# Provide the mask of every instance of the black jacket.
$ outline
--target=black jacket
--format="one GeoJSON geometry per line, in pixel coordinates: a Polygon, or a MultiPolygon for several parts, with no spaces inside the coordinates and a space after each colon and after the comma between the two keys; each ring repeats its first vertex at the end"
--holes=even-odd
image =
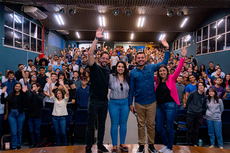
{"type": "Polygon", "coordinates": [[[197,90],[192,92],[191,92],[188,97],[186,104],[188,110],[187,111],[187,116],[190,117],[201,117],[202,115],[202,110],[206,108],[206,95],[204,93],[201,95],[199,94],[197,90]]]}
{"type": "Polygon", "coordinates": [[[42,107],[44,95],[42,92],[39,92],[37,95],[35,91],[31,92],[32,91],[27,91],[28,101],[27,100],[27,105],[28,117],[31,118],[41,118],[42,116],[42,107]]]}

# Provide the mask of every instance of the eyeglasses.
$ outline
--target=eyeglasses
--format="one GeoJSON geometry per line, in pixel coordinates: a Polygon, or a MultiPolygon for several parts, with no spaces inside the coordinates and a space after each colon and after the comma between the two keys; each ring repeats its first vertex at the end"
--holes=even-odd
{"type": "Polygon", "coordinates": [[[32,78],[37,78],[33,76],[32,76],[32,78]]]}
{"type": "Polygon", "coordinates": [[[123,90],[123,85],[124,84],[120,83],[121,89],[122,92],[123,90]]]}

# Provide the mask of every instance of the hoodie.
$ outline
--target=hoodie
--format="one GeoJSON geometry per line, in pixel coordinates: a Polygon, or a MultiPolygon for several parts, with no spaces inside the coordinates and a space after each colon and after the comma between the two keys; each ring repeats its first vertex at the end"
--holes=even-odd
{"type": "Polygon", "coordinates": [[[210,103],[209,101],[208,98],[206,103],[207,105],[206,118],[207,120],[216,121],[221,121],[221,115],[224,110],[224,107],[223,102],[220,98],[218,102],[218,104],[214,99],[210,99],[210,103]]]}

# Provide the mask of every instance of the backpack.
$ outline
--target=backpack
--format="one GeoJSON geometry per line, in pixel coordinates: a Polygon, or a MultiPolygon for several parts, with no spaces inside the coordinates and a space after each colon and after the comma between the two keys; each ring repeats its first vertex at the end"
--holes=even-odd
{"type": "Polygon", "coordinates": [[[179,114],[181,115],[177,116],[177,129],[186,129],[186,120],[187,116],[183,114],[179,114]]]}
{"type": "Polygon", "coordinates": [[[6,134],[2,136],[1,141],[1,150],[10,150],[11,142],[11,134],[6,134]]]}

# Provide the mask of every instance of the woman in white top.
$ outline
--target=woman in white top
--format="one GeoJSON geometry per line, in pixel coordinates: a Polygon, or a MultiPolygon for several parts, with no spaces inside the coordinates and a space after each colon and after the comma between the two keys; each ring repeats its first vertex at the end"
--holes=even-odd
{"type": "Polygon", "coordinates": [[[49,86],[49,90],[51,98],[52,99],[54,100],[54,106],[52,114],[53,116],[52,120],[56,135],[57,146],[60,146],[60,134],[61,134],[63,145],[65,146],[67,145],[66,128],[66,116],[68,115],[67,108],[67,103],[69,99],[69,92],[67,88],[65,86],[63,81],[61,80],[59,80],[59,84],[62,85],[58,87],[60,88],[56,90],[54,94],[52,91],[52,85],[50,80],[48,79],[49,86]]]}

